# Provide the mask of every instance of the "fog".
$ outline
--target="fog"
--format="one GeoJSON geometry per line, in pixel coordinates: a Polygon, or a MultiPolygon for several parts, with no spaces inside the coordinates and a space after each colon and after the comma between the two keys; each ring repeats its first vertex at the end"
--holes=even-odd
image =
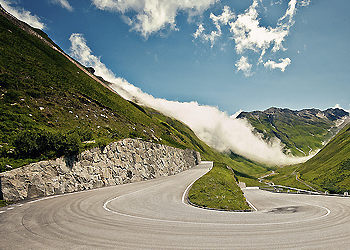
{"type": "Polygon", "coordinates": [[[210,146],[222,152],[230,150],[247,158],[271,165],[281,165],[294,164],[306,161],[311,156],[305,157],[295,157],[291,155],[285,155],[283,152],[283,146],[277,138],[268,143],[263,140],[260,136],[253,133],[253,127],[245,120],[236,118],[239,112],[231,116],[225,112],[221,111],[216,107],[201,105],[194,101],[190,102],[183,102],[171,101],[154,97],[144,92],[124,79],[116,76],[101,62],[99,58],[93,55],[91,49],[86,45],[86,41],[81,34],[72,34],[70,40],[72,44],[71,49],[71,55],[84,65],[93,67],[95,70],[95,74],[101,76],[106,80],[112,83],[111,87],[120,95],[124,98],[135,102],[139,104],[151,107],[161,112],[166,115],[179,120],[188,125],[195,133],[199,138],[210,146]]]}
{"type": "Polygon", "coordinates": [[[239,113],[230,116],[225,112],[221,111],[216,107],[201,105],[196,102],[182,102],[170,101],[163,99],[155,98],[143,92],[138,88],[134,86],[122,79],[115,79],[111,87],[121,94],[124,98],[153,108],[168,116],[178,119],[188,125],[202,141],[221,152],[231,150],[234,152],[250,159],[273,165],[281,165],[304,162],[309,157],[299,157],[287,156],[282,152],[283,146],[280,141],[276,138],[269,143],[265,142],[260,136],[253,133],[253,128],[246,120],[235,118],[239,113]]]}

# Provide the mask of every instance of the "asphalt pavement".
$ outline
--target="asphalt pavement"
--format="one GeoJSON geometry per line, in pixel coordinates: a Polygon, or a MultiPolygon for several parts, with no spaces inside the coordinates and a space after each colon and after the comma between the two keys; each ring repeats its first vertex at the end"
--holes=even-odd
{"type": "Polygon", "coordinates": [[[146,181],[45,198],[14,205],[0,209],[0,249],[331,249],[350,249],[350,198],[293,194],[273,193],[256,189],[244,189],[245,195],[258,211],[252,212],[230,212],[207,210],[194,207],[183,202],[184,191],[192,182],[207,172],[211,165],[208,161],[199,166],[173,176],[146,181]]]}

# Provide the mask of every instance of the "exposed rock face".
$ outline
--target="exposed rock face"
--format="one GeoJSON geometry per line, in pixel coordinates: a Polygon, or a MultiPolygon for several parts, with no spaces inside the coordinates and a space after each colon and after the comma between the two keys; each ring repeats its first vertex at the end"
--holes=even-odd
{"type": "Polygon", "coordinates": [[[124,139],[124,140],[110,144],[103,149],[95,148],[84,152],[78,155],[76,159],[59,158],[55,160],[45,161],[32,164],[0,174],[0,183],[1,187],[0,196],[2,192],[3,199],[9,201],[14,201],[37,197],[46,196],[96,188],[121,184],[145,180],[159,177],[172,175],[192,167],[200,163],[200,153],[189,149],[183,150],[159,144],[151,143],[133,139],[124,139]]]}

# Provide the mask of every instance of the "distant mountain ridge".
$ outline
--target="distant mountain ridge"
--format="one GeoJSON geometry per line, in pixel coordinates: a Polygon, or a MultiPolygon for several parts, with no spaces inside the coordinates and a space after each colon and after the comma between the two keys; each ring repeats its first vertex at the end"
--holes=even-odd
{"type": "Polygon", "coordinates": [[[306,156],[316,150],[320,149],[350,121],[349,112],[339,108],[330,108],[324,111],[317,109],[292,110],[272,107],[264,111],[243,112],[238,115],[237,118],[242,119],[247,119],[248,121],[254,128],[255,133],[261,134],[264,140],[269,141],[275,137],[279,139],[285,146],[284,150],[286,154],[290,153],[296,156],[306,156]]]}

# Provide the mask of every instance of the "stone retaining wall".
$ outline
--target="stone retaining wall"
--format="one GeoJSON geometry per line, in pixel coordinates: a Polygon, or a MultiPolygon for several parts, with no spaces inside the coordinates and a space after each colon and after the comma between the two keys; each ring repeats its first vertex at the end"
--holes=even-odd
{"type": "Polygon", "coordinates": [[[151,143],[133,139],[124,139],[124,140],[109,144],[104,149],[96,148],[85,151],[77,156],[76,159],[59,158],[55,160],[43,161],[5,172],[0,174],[0,194],[4,200],[13,201],[65,193],[133,182],[151,179],[159,177],[172,175],[200,164],[200,153],[189,149],[183,150],[164,145],[151,143]]]}

